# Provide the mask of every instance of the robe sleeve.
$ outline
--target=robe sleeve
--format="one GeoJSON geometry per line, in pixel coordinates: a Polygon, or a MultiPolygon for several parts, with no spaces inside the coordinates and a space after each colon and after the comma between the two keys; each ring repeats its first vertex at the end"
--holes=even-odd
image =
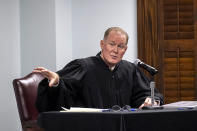
{"type": "MultiPolygon", "coordinates": [[[[151,96],[150,82],[147,76],[137,67],[136,66],[136,70],[133,77],[135,79],[133,80],[134,82],[133,95],[132,100],[135,106],[138,107],[143,103],[144,103],[144,102],[146,98],[151,96]]],[[[160,100],[160,104],[162,105],[163,103],[163,96],[159,93],[157,89],[155,87],[154,91],[155,89],[155,98],[156,100],[160,100]]]]}
{"type": "Polygon", "coordinates": [[[82,80],[85,74],[85,69],[84,71],[83,65],[81,60],[74,60],[67,65],[61,70],[56,73],[58,73],[60,77],[59,81],[59,85],[56,87],[49,87],[48,79],[45,79],[40,82],[37,93],[36,106],[37,110],[40,112],[48,111],[52,111],[61,110],[61,106],[68,108],[73,104],[73,100],[72,98],[76,96],[76,92],[82,87],[82,80]]]}

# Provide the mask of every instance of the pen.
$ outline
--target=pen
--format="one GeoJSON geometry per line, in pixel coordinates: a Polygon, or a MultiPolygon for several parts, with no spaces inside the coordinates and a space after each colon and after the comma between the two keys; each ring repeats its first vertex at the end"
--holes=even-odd
{"type": "Polygon", "coordinates": [[[190,107],[182,108],[184,107],[180,108],[182,107],[176,109],[181,110],[188,110],[186,109],[190,110],[195,108],[192,107],[190,107]]]}
{"type": "Polygon", "coordinates": [[[61,107],[63,110],[67,111],[70,110],[64,107],[61,107]]]}
{"type": "Polygon", "coordinates": [[[136,111],[138,109],[132,108],[131,107],[130,111],[136,111]]]}
{"type": "Polygon", "coordinates": [[[184,108],[177,108],[177,110],[184,110],[184,108]]]}
{"type": "Polygon", "coordinates": [[[102,112],[110,112],[110,109],[103,109],[102,112]]]}

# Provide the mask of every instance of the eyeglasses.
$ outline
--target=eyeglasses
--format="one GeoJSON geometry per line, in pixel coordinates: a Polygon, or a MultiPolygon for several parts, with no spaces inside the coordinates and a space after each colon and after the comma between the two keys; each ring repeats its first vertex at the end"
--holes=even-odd
{"type": "Polygon", "coordinates": [[[122,111],[125,112],[136,111],[138,109],[132,108],[128,105],[123,106],[122,109],[119,105],[116,105],[112,106],[112,107],[111,111],[114,112],[118,112],[122,111]]]}

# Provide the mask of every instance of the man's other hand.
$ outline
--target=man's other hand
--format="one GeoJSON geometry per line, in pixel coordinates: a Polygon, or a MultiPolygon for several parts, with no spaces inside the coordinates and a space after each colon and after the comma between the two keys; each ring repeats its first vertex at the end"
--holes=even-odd
{"type": "MultiPolygon", "coordinates": [[[[144,102],[139,108],[140,109],[142,109],[142,107],[147,106],[151,106],[151,98],[149,97],[147,97],[144,102]]],[[[157,105],[160,104],[155,101],[154,102],[154,105],[157,105]]]]}

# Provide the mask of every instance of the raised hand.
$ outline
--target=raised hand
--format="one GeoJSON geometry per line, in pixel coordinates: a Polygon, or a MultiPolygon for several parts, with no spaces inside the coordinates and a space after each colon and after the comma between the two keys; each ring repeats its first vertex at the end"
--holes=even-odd
{"type": "Polygon", "coordinates": [[[59,75],[58,74],[47,69],[43,67],[39,67],[35,68],[32,72],[34,72],[39,73],[45,77],[49,80],[49,87],[51,87],[55,85],[57,85],[57,84],[59,81],[59,75]]]}

